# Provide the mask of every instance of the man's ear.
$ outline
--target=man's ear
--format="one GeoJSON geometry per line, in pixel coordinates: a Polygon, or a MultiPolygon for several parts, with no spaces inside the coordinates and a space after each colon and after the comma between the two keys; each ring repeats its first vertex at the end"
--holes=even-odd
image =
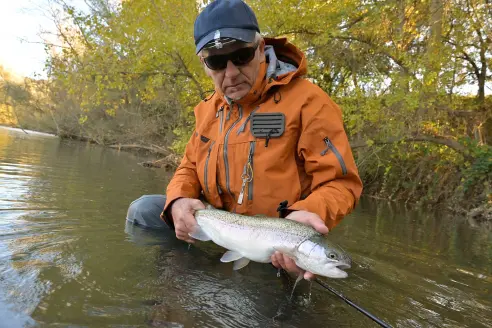
{"type": "Polygon", "coordinates": [[[266,44],[264,38],[261,38],[260,44],[259,46],[261,51],[264,52],[264,49],[266,44]]]}
{"type": "Polygon", "coordinates": [[[201,63],[203,68],[204,68],[204,70],[208,77],[209,76],[210,78],[210,71],[208,67],[206,65],[204,61],[202,56],[199,56],[199,59],[201,63]]]}
{"type": "Polygon", "coordinates": [[[266,58],[265,57],[265,46],[266,44],[264,39],[262,38],[259,45],[260,53],[261,62],[262,60],[263,62],[266,58]]]}

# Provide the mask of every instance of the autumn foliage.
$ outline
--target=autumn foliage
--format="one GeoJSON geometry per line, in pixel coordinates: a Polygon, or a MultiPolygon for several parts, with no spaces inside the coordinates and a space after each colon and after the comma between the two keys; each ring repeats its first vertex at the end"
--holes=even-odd
{"type": "MultiPolygon", "coordinates": [[[[462,210],[491,205],[492,156],[492,99],[486,95],[491,93],[492,39],[492,8],[487,0],[432,0],[416,1],[400,0],[372,1],[280,0],[272,1],[248,0],[256,12],[264,36],[287,37],[308,55],[309,78],[321,87],[342,107],[345,124],[365,187],[364,193],[383,198],[462,210]]],[[[64,136],[78,136],[102,144],[157,144],[178,153],[182,151],[193,126],[192,108],[214,89],[194,53],[193,22],[204,2],[184,0],[151,0],[125,1],[113,6],[102,0],[85,1],[91,6],[89,11],[81,12],[59,0],[51,0],[53,19],[57,24],[59,44],[46,44],[50,57],[46,64],[48,76],[44,105],[37,106],[49,115],[53,131],[64,136]]]]}

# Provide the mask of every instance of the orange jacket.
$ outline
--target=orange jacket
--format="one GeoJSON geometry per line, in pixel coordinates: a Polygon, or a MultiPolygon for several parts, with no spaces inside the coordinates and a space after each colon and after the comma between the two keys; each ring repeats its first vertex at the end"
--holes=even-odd
{"type": "MultiPolygon", "coordinates": [[[[343,126],[341,110],[322,89],[302,77],[307,71],[306,59],[303,53],[285,39],[266,39],[266,47],[270,45],[266,62],[261,63],[261,75],[266,79],[258,79],[247,96],[237,102],[228,102],[218,90],[209,98],[199,103],[194,110],[196,121],[195,130],[186,147],[183,159],[166,190],[167,200],[161,218],[172,202],[179,197],[199,198],[201,193],[212,206],[243,214],[278,216],[277,210],[281,202],[288,201],[288,210],[304,210],[316,213],[323,219],[330,230],[347,214],[351,212],[358,200],[362,191],[362,185],[343,126]],[[278,113],[283,113],[284,129],[282,136],[275,136],[279,130],[270,129],[270,139],[263,134],[256,138],[251,131],[252,114],[277,113],[277,123],[282,121],[278,113]]],[[[269,123],[269,117],[262,116],[269,123]]]]}

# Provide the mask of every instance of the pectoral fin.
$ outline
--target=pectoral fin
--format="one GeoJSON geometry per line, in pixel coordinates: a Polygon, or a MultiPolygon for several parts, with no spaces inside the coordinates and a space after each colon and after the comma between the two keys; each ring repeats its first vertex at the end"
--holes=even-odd
{"type": "Polygon", "coordinates": [[[240,259],[235,261],[233,267],[234,270],[238,270],[248,265],[250,261],[250,260],[244,257],[243,257],[240,259]]]}
{"type": "Polygon", "coordinates": [[[224,253],[220,260],[222,262],[230,262],[238,260],[242,258],[243,257],[240,253],[233,251],[226,251],[228,252],[224,253]]]}
{"type": "Polygon", "coordinates": [[[192,238],[203,241],[208,241],[212,240],[207,234],[200,226],[196,226],[195,231],[188,234],[192,237],[192,238]]]}

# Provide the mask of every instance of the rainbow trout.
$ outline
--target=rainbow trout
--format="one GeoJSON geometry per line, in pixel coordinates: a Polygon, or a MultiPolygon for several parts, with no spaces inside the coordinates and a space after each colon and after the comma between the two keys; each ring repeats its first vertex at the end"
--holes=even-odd
{"type": "Polygon", "coordinates": [[[194,232],[188,234],[193,238],[203,241],[211,241],[229,250],[221,258],[221,262],[234,262],[233,269],[238,270],[246,266],[251,261],[263,263],[271,263],[271,256],[276,251],[283,253],[293,259],[298,267],[318,275],[331,278],[346,278],[347,274],[343,269],[351,268],[351,259],[349,255],[311,227],[293,220],[260,216],[247,216],[210,208],[195,211],[195,217],[198,225],[194,232]]]}

